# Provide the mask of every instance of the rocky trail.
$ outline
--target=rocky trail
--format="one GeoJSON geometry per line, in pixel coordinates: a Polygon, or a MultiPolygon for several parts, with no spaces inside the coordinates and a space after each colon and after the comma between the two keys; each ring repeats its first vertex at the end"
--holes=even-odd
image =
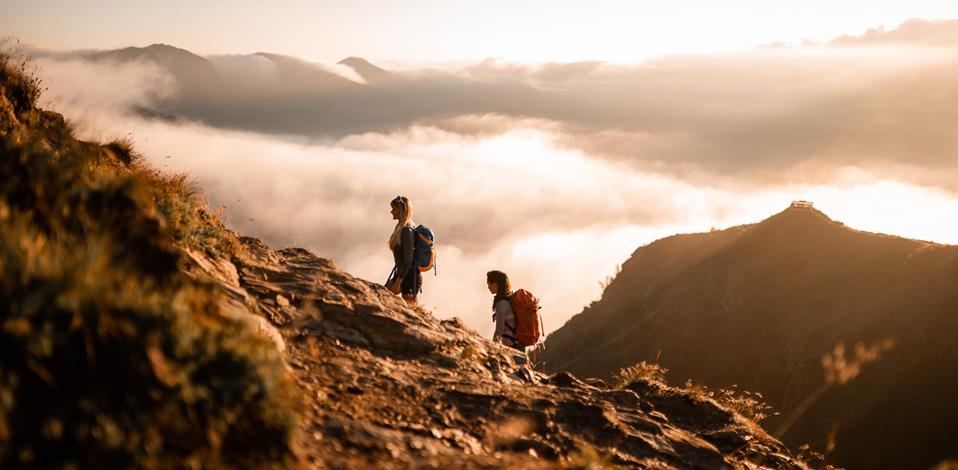
{"type": "Polygon", "coordinates": [[[598,380],[582,381],[567,373],[546,374],[532,370],[522,355],[480,337],[457,320],[439,320],[419,308],[410,308],[383,287],[356,278],[338,269],[333,262],[301,249],[272,250],[257,239],[243,238],[249,259],[236,263],[192,251],[192,276],[212,280],[221,287],[223,303],[275,341],[303,393],[300,446],[303,459],[313,468],[602,468],[607,465],[641,468],[806,468],[757,425],[697,394],[642,379],[618,390],[598,380]]]}

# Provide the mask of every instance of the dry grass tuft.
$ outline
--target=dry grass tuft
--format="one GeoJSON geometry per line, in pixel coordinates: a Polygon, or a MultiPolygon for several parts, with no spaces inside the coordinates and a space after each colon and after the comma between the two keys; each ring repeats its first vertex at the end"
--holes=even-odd
{"type": "Polygon", "coordinates": [[[625,368],[620,369],[612,378],[613,386],[617,388],[622,388],[638,380],[648,380],[658,382],[664,384],[666,375],[668,370],[659,364],[642,361],[625,368]]]}
{"type": "Polygon", "coordinates": [[[109,151],[112,155],[123,164],[128,166],[140,162],[141,158],[139,154],[136,151],[132,137],[128,136],[123,138],[115,140],[105,145],[104,148],[109,151]]]}
{"type": "Polygon", "coordinates": [[[0,84],[3,88],[3,92],[10,101],[18,118],[24,116],[34,110],[37,101],[42,94],[41,81],[35,72],[31,63],[23,52],[21,43],[13,38],[7,37],[0,40],[0,84]]]}
{"type": "Polygon", "coordinates": [[[778,415],[771,406],[764,401],[764,397],[761,393],[739,390],[737,384],[726,388],[713,389],[701,384],[695,384],[689,379],[685,384],[684,389],[696,395],[714,400],[723,407],[753,422],[758,423],[768,417],[778,415]]]}
{"type": "MultiPolygon", "coordinates": [[[[737,384],[725,389],[713,389],[688,380],[683,388],[694,396],[712,399],[725,408],[736,413],[753,422],[757,423],[770,416],[776,415],[771,406],[766,403],[761,393],[739,390],[737,384]]],[[[642,361],[620,370],[612,377],[613,386],[617,388],[623,388],[636,381],[643,380],[656,382],[665,385],[668,369],[655,362],[642,361]]]]}

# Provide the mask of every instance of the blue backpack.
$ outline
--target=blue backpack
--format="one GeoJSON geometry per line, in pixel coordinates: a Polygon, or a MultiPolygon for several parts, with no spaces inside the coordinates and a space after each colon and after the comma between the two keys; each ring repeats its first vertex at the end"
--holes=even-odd
{"type": "Polygon", "coordinates": [[[414,246],[414,263],[418,268],[420,272],[425,272],[435,268],[437,275],[438,271],[436,264],[436,255],[434,247],[434,235],[432,231],[423,225],[420,225],[414,228],[415,241],[414,246]]]}

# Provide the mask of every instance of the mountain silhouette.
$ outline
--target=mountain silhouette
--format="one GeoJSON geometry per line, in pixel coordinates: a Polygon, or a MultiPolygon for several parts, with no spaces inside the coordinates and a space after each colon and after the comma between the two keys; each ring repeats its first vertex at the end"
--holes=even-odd
{"type": "Polygon", "coordinates": [[[178,89],[180,99],[193,99],[215,90],[215,85],[223,79],[209,60],[187,50],[164,44],[153,44],[146,47],[130,47],[114,50],[92,52],[86,56],[90,59],[100,61],[105,60],[127,63],[139,62],[155,64],[170,72],[177,79],[178,89]]]}
{"type": "MultiPolygon", "coordinates": [[[[196,120],[210,125],[286,135],[344,135],[376,129],[396,120],[399,106],[382,106],[383,100],[392,98],[374,85],[404,83],[399,76],[371,64],[363,59],[350,57],[340,63],[349,66],[368,83],[357,83],[334,72],[331,68],[288,55],[263,52],[243,56],[205,58],[183,49],[163,44],[154,44],[146,47],[130,47],[114,50],[86,52],[68,55],[82,60],[151,64],[169,73],[175,86],[175,94],[152,97],[148,106],[138,104],[132,111],[143,117],[170,120],[181,119],[196,120]],[[234,65],[239,58],[243,66],[234,65]]],[[[429,96],[418,95],[410,98],[400,98],[402,106],[427,107],[429,96]]]]}
{"type": "Polygon", "coordinates": [[[564,119],[599,113],[602,109],[523,82],[478,80],[466,74],[438,69],[424,69],[412,74],[382,69],[359,57],[348,57],[337,64],[349,67],[366,81],[358,83],[336,73],[336,68],[286,55],[265,52],[241,55],[200,56],[174,46],[155,44],[147,47],[135,47],[106,51],[80,51],[45,55],[63,59],[153,64],[170,73],[177,93],[161,93],[145,103],[137,103],[131,111],[144,117],[168,120],[198,121],[210,126],[286,136],[296,135],[323,140],[338,139],[351,134],[390,131],[407,127],[419,122],[446,119],[452,116],[498,114],[520,116],[554,116],[564,119]]]}
{"type": "Polygon", "coordinates": [[[301,90],[318,88],[339,93],[345,93],[363,86],[316,65],[300,59],[284,55],[260,52],[255,55],[267,59],[274,64],[276,76],[291,94],[301,90]]]}
{"type": "Polygon", "coordinates": [[[606,377],[635,362],[659,360],[673,382],[689,380],[709,386],[737,386],[761,393],[781,415],[763,422],[773,430],[791,419],[789,412],[807,406],[783,431],[785,442],[795,447],[807,443],[830,451],[830,462],[850,468],[926,468],[958,453],[954,438],[958,433],[958,334],[958,247],[854,230],[810,207],[794,206],[759,223],[704,233],[671,236],[637,249],[599,299],[547,338],[545,357],[548,370],[566,370],[583,376],[606,377]],[[827,387],[823,357],[852,351],[869,361],[858,370],[855,361],[839,362],[856,377],[846,383],[827,387]],[[882,348],[880,358],[872,357],[872,347],[882,348]]]}
{"type": "Polygon", "coordinates": [[[349,57],[342,60],[337,64],[349,66],[352,69],[370,84],[395,79],[395,75],[379,67],[372,64],[363,58],[357,57],[349,57]]]}

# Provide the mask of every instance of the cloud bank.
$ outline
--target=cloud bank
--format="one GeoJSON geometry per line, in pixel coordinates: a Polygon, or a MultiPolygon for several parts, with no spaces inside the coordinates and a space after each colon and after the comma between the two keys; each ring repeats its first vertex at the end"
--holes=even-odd
{"type": "MultiPolygon", "coordinates": [[[[456,132],[489,133],[478,120],[470,130],[453,121],[459,117],[491,115],[543,121],[559,131],[559,144],[637,168],[690,176],[698,173],[744,181],[795,181],[809,170],[815,172],[838,165],[920,165],[932,176],[958,167],[958,111],[950,104],[958,98],[958,40],[958,22],[912,20],[891,31],[871,30],[860,36],[845,36],[829,43],[790,47],[768,47],[729,55],[665,57],[633,65],[615,65],[596,62],[527,65],[488,61],[468,67],[385,69],[353,57],[332,66],[276,54],[200,57],[166,45],[67,55],[95,62],[163,64],[178,80],[178,93],[152,100],[151,111],[220,128],[250,131],[326,143],[359,133],[386,133],[428,123],[456,132]],[[787,171],[803,164],[803,173],[787,171]]],[[[958,182],[915,175],[919,182],[941,184],[950,190],[958,190],[958,182]]]]}
{"type": "Polygon", "coordinates": [[[384,69],[354,57],[332,66],[274,54],[201,57],[165,45],[101,52],[37,53],[50,105],[79,124],[84,135],[101,140],[130,134],[157,168],[193,175],[238,232],[261,237],[274,246],[301,245],[336,259],[344,269],[381,283],[392,265],[385,243],[392,226],[387,202],[400,193],[414,201],[416,221],[433,227],[440,240],[439,276],[427,276],[424,303],[445,316],[459,315],[481,333],[492,333],[484,272],[500,268],[545,299],[547,330],[553,330],[601,293],[600,282],[638,246],[666,235],[756,221],[784,208],[791,199],[812,199],[832,216],[854,227],[955,243],[958,227],[941,220],[958,220],[955,133],[958,115],[950,104],[957,97],[955,49],[940,41],[915,39],[958,29],[953,23],[908,23],[900,31],[874,32],[821,45],[770,47],[732,55],[667,57],[629,66],[593,62],[528,65],[488,61],[466,67],[384,69]]]}

